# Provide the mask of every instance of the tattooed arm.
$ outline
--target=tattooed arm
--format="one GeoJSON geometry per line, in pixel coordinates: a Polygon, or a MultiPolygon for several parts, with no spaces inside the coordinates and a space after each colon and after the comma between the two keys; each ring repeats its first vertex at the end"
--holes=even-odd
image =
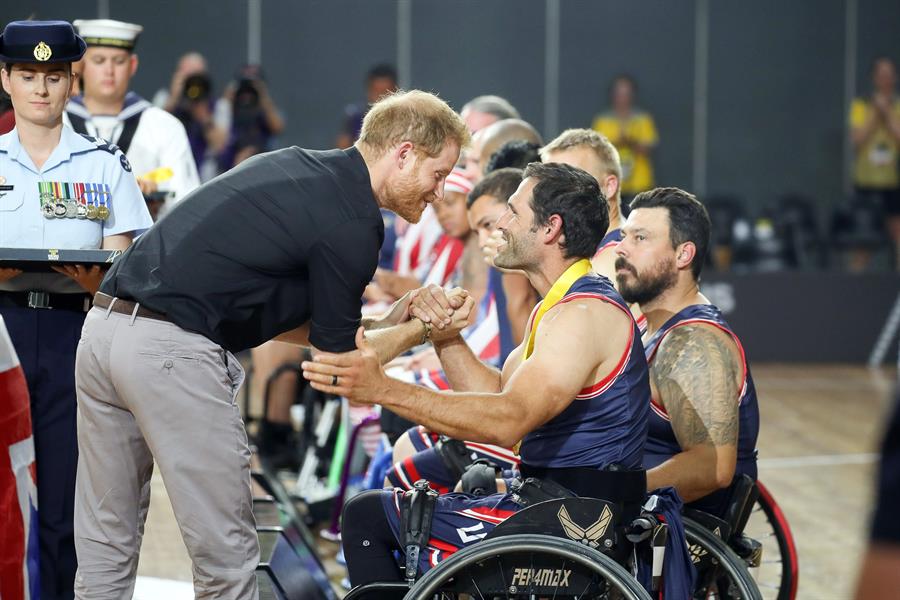
{"type": "Polygon", "coordinates": [[[736,465],[740,383],[742,368],[738,348],[729,335],[708,325],[697,324],[677,327],[666,336],[659,348],[650,369],[651,380],[657,396],[669,415],[672,427],[682,451],[648,472],[648,490],[673,485],[685,502],[694,501],[731,484],[736,465]]]}

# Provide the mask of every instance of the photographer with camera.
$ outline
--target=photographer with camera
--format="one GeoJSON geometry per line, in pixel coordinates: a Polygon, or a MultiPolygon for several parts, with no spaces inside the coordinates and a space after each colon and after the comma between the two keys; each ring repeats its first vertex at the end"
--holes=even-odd
{"type": "Polygon", "coordinates": [[[175,111],[181,97],[186,78],[191,75],[208,73],[206,58],[202,54],[192,51],[181,56],[173,73],[168,87],[162,87],[157,90],[152,99],[153,104],[171,113],[175,111]]]}
{"type": "Polygon", "coordinates": [[[226,87],[222,104],[229,109],[230,121],[228,142],[219,157],[219,166],[221,171],[226,171],[252,156],[272,149],[272,140],[284,130],[284,120],[274,103],[265,84],[261,68],[257,65],[246,65],[239,70],[237,80],[226,87]]]}
{"type": "Polygon", "coordinates": [[[220,173],[216,158],[228,142],[228,126],[221,123],[225,100],[213,100],[212,82],[203,62],[203,70],[190,73],[183,77],[179,76],[181,62],[173,77],[173,89],[178,95],[170,96],[165,106],[172,106],[170,110],[184,126],[201,181],[208,181],[220,173]]]}

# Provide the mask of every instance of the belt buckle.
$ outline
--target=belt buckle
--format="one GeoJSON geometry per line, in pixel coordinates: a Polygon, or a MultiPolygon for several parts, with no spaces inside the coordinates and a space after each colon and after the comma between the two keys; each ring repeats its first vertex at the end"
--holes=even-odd
{"type": "Polygon", "coordinates": [[[27,304],[29,308],[36,309],[51,309],[49,302],[49,293],[41,291],[29,291],[27,294],[27,304]]]}

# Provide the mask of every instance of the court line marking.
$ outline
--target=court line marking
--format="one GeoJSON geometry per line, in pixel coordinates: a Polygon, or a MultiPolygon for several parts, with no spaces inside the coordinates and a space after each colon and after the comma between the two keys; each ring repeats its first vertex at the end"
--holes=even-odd
{"type": "Polygon", "coordinates": [[[858,453],[855,454],[813,455],[807,456],[758,459],[757,464],[759,468],[770,469],[779,469],[798,468],[814,466],[832,466],[873,464],[877,462],[879,457],[878,453],[858,453]]]}

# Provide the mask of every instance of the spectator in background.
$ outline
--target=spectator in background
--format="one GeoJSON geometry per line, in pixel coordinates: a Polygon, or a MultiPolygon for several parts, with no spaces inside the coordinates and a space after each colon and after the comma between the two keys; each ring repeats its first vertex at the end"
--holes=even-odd
{"type": "Polygon", "coordinates": [[[486,130],[495,125],[500,121],[520,118],[519,112],[510,102],[503,98],[495,95],[483,95],[474,98],[464,105],[460,113],[468,128],[473,135],[469,147],[464,150],[460,158],[460,164],[464,167],[466,176],[473,182],[477,184],[483,176],[485,165],[491,154],[507,141],[514,139],[531,139],[527,136],[518,136],[514,135],[503,139],[494,144],[482,162],[483,148],[486,130]]]}
{"type": "MultiPolygon", "coordinates": [[[[508,142],[517,141],[543,146],[543,141],[539,132],[529,123],[518,118],[501,118],[473,134],[471,144],[465,155],[466,174],[476,184],[482,181],[488,171],[487,167],[495,153],[508,142]]],[[[506,302],[506,309],[513,337],[519,340],[524,334],[524,327],[536,299],[536,294],[527,278],[522,273],[504,273],[501,283],[506,302]]],[[[497,209],[480,203],[472,223],[473,230],[483,233],[479,241],[484,256],[489,265],[494,266],[493,260],[502,238],[494,238],[490,241],[486,232],[495,229],[496,218],[488,218],[486,223],[480,223],[480,219],[488,217],[485,213],[493,213],[497,209]]],[[[508,105],[505,100],[494,97],[481,97],[469,103],[484,109],[490,108],[490,103],[477,103],[482,98],[499,100],[508,105]]],[[[501,204],[505,205],[505,199],[501,204]]]]}
{"type": "Polygon", "coordinates": [[[223,97],[230,122],[228,142],[219,159],[220,170],[224,172],[256,154],[273,149],[273,141],[284,129],[284,120],[269,93],[260,65],[246,65],[239,71],[237,79],[228,86],[223,97]]]}
{"type": "Polygon", "coordinates": [[[187,76],[178,107],[174,113],[182,122],[189,136],[193,155],[203,182],[208,181],[220,173],[218,156],[224,149],[229,137],[230,121],[222,99],[216,101],[213,96],[213,84],[209,75],[204,73],[187,76]]]}
{"type": "Polygon", "coordinates": [[[544,144],[541,135],[530,123],[517,118],[509,118],[500,120],[485,127],[474,134],[470,145],[465,154],[464,160],[466,176],[475,183],[479,182],[485,174],[487,165],[492,155],[508,141],[521,140],[538,144],[544,144]]]}
{"type": "Polygon", "coordinates": [[[890,58],[880,57],[873,62],[872,71],[873,91],[870,96],[855,99],[851,105],[850,116],[851,135],[854,151],[853,177],[858,199],[878,203],[887,216],[887,227],[894,242],[900,249],[900,148],[900,100],[896,91],[897,77],[895,64],[890,58]]]}
{"type": "Polygon", "coordinates": [[[472,99],[463,106],[460,114],[471,132],[476,132],[500,120],[507,119],[517,119],[521,118],[518,110],[508,101],[500,96],[492,95],[483,95],[472,99]]]}
{"type": "Polygon", "coordinates": [[[616,270],[614,264],[617,258],[616,248],[622,239],[621,228],[623,224],[619,186],[622,174],[620,158],[616,148],[604,137],[593,130],[585,129],[567,129],[541,150],[542,161],[567,164],[584,170],[596,179],[607,201],[609,218],[608,227],[592,259],[594,271],[616,282],[616,270]]]}
{"type": "Polygon", "coordinates": [[[606,137],[616,147],[620,156],[623,174],[621,192],[625,202],[638,193],[654,187],[655,183],[650,153],[658,142],[658,136],[652,115],[635,107],[637,85],[629,75],[620,75],[613,80],[609,89],[610,109],[595,118],[592,128],[606,137]]]}
{"type": "Polygon", "coordinates": [[[202,182],[208,181],[218,174],[217,156],[224,148],[228,140],[228,128],[230,123],[223,100],[216,102],[213,95],[213,84],[207,69],[205,59],[199,53],[191,52],[181,57],[172,78],[169,89],[159,90],[154,97],[154,104],[161,106],[178,118],[186,130],[193,157],[202,182]]]}
{"type": "Polygon", "coordinates": [[[206,60],[199,52],[189,52],[180,58],[173,74],[168,88],[160,88],[155,94],[152,100],[153,104],[169,112],[175,112],[183,92],[186,79],[191,75],[206,74],[208,70],[206,60]]]}
{"type": "Polygon", "coordinates": [[[342,127],[336,141],[336,146],[342,149],[350,147],[357,139],[360,131],[363,119],[370,105],[374,103],[383,96],[395,91],[399,88],[397,73],[393,66],[384,63],[376,65],[370,69],[366,76],[366,89],[367,101],[365,105],[357,104],[352,104],[345,107],[345,116],[342,127]]]}

